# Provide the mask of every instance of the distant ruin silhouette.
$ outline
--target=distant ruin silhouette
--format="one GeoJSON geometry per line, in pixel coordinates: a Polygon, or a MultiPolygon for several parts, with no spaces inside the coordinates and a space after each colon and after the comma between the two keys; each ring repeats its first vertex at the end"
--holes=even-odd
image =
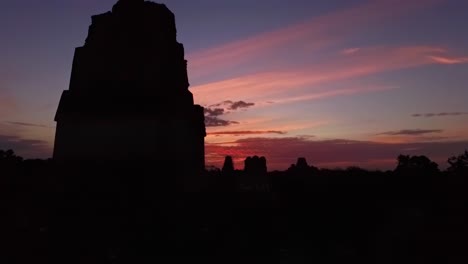
{"type": "Polygon", "coordinates": [[[55,118],[57,125],[53,159],[59,161],[93,160],[106,161],[127,161],[138,160],[158,162],[167,166],[175,165],[198,170],[204,169],[204,137],[206,136],[203,107],[194,104],[193,95],[188,89],[187,62],[184,58],[184,46],[177,42],[175,19],[174,15],[165,5],[142,0],[119,0],[108,13],[92,16],[92,23],[84,46],[76,48],[73,63],[69,90],[63,91],[55,118]]]}

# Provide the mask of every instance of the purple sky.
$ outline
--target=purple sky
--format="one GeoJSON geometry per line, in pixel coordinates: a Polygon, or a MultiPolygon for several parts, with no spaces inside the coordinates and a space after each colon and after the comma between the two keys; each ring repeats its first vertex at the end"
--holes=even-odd
{"type": "MultiPolygon", "coordinates": [[[[309,1],[260,1],[171,0],[163,1],[176,16],[179,42],[184,44],[189,65],[189,79],[196,102],[210,109],[207,118],[211,121],[206,142],[208,164],[220,166],[225,155],[232,155],[239,169],[246,155],[261,155],[267,158],[269,169],[285,169],[299,157],[306,157],[310,164],[326,167],[357,165],[368,168],[393,169],[398,154],[427,155],[444,167],[449,156],[460,154],[468,147],[468,37],[466,33],[468,1],[459,0],[309,1]]],[[[68,89],[74,48],[83,45],[93,15],[109,11],[116,0],[102,0],[26,1],[1,1],[0,9],[0,149],[12,148],[19,154],[29,158],[45,158],[51,156],[55,129],[53,119],[62,90],[68,89]]]]}

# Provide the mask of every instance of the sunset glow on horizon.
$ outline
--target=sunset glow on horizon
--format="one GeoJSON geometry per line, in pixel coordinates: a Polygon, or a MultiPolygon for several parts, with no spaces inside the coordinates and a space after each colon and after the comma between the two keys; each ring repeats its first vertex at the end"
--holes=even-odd
{"type": "MultiPolygon", "coordinates": [[[[268,7],[246,1],[228,3],[206,0],[196,3],[180,0],[163,1],[175,15],[179,42],[185,46],[190,86],[196,104],[205,107],[207,134],[205,141],[206,165],[221,168],[226,154],[233,157],[236,169],[242,169],[246,156],[266,156],[268,170],[285,170],[300,157],[305,157],[311,165],[329,168],[355,166],[371,169],[394,169],[398,154],[426,155],[444,168],[448,157],[460,154],[468,147],[468,38],[462,31],[468,20],[464,12],[468,7],[468,2],[452,0],[430,0],[334,1],[272,1],[268,7]]],[[[34,13],[22,9],[22,3],[0,3],[0,26],[4,32],[0,68],[0,149],[10,149],[27,158],[51,158],[55,129],[54,116],[62,90],[68,88],[74,48],[83,45],[90,22],[90,16],[110,10],[115,1],[107,0],[99,2],[70,0],[58,4],[53,1],[27,2],[32,6],[42,6],[34,13]],[[19,25],[13,31],[9,25],[19,25]]]]}

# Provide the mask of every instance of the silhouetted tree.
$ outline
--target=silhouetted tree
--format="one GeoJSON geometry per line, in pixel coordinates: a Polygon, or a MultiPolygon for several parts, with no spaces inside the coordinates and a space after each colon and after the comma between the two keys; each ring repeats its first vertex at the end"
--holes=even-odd
{"type": "Polygon", "coordinates": [[[447,170],[451,172],[455,172],[468,171],[468,151],[464,150],[466,151],[464,153],[457,156],[450,157],[447,162],[451,165],[450,166],[447,170]]]}
{"type": "Polygon", "coordinates": [[[0,150],[0,164],[15,164],[19,163],[23,161],[23,158],[19,156],[15,155],[14,151],[10,149],[5,151],[4,150],[0,150]]]}
{"type": "Polygon", "coordinates": [[[435,174],[439,172],[438,164],[432,161],[427,157],[423,155],[421,156],[399,155],[397,159],[398,160],[398,164],[394,172],[402,173],[406,173],[427,174],[435,174]]]}

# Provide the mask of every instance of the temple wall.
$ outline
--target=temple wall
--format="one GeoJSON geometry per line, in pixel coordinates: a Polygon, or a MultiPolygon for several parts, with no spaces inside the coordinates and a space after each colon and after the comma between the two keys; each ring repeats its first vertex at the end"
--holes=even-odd
{"type": "Polygon", "coordinates": [[[205,129],[203,108],[194,104],[193,95],[188,89],[187,62],[184,57],[184,46],[177,42],[174,14],[164,5],[146,1],[120,0],[110,12],[94,16],[84,46],[76,48],[72,68],[69,90],[65,90],[61,98],[55,119],[57,124],[54,153],[54,159],[61,161],[123,161],[147,160],[154,163],[179,166],[196,169],[204,169],[204,145],[205,129]]]}
{"type": "Polygon", "coordinates": [[[162,162],[168,164],[176,164],[200,169],[204,169],[204,130],[195,130],[193,124],[195,120],[185,119],[173,120],[169,119],[131,118],[114,118],[106,119],[71,117],[58,122],[54,152],[54,159],[60,161],[72,160],[77,161],[135,161],[162,162]]]}

